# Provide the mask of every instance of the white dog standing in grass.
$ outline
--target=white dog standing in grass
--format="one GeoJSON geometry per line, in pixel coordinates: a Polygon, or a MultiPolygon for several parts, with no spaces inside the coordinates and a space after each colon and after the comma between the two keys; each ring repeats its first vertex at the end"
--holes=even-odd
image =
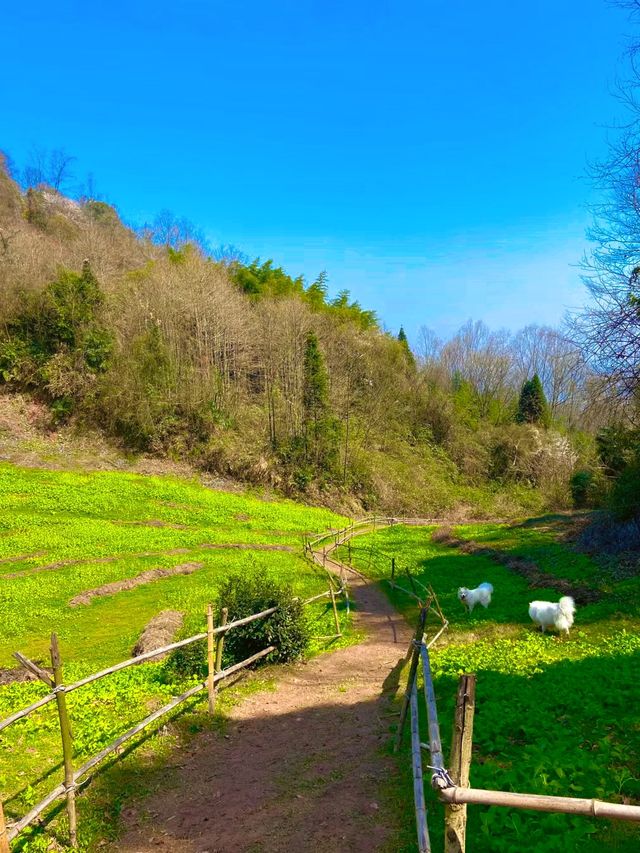
{"type": "Polygon", "coordinates": [[[559,631],[563,631],[568,635],[574,620],[575,606],[574,599],[566,595],[556,603],[544,601],[534,601],[529,604],[529,614],[531,618],[541,629],[544,634],[546,628],[554,627],[559,631]]]}
{"type": "Polygon", "coordinates": [[[493,592],[493,588],[491,584],[487,582],[483,582],[476,589],[469,589],[465,587],[458,588],[458,597],[470,614],[478,602],[486,609],[491,601],[491,597],[493,592]]]}

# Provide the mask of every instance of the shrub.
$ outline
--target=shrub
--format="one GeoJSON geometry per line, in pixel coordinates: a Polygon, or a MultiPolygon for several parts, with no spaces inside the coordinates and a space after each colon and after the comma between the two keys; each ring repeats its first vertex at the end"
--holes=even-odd
{"type": "Polygon", "coordinates": [[[276,651],[268,657],[271,662],[286,662],[300,657],[308,646],[309,632],[303,605],[300,599],[294,597],[292,588],[287,584],[281,584],[264,574],[252,576],[235,575],[228,578],[219,595],[219,610],[225,605],[228,609],[228,620],[232,621],[277,606],[277,611],[269,617],[248,624],[229,633],[225,640],[224,653],[225,666],[240,661],[271,645],[276,646],[276,651]]]}
{"type": "MultiPolygon", "coordinates": [[[[243,660],[272,645],[276,647],[275,651],[266,657],[262,662],[287,662],[301,657],[309,643],[309,629],[301,600],[295,597],[289,585],[279,583],[265,574],[249,576],[243,575],[230,576],[219,592],[217,609],[219,618],[223,606],[228,607],[228,621],[234,621],[274,607],[279,608],[272,615],[232,630],[225,635],[223,666],[226,667],[243,660]]],[[[180,677],[194,676],[206,677],[206,642],[202,641],[174,650],[167,662],[167,668],[180,677]]]]}
{"type": "Polygon", "coordinates": [[[575,472],[571,478],[570,483],[571,493],[574,507],[579,508],[584,508],[590,505],[594,484],[594,476],[592,471],[582,469],[575,472]]]}
{"type": "Polygon", "coordinates": [[[578,544],[581,549],[588,553],[599,555],[605,554],[616,555],[640,550],[640,530],[635,521],[620,522],[616,520],[610,512],[602,511],[595,514],[590,524],[583,530],[578,539],[578,544]]]}
{"type": "Polygon", "coordinates": [[[636,461],[628,466],[616,479],[610,494],[610,507],[615,517],[619,520],[625,522],[632,521],[640,528],[640,461],[636,461]]]}

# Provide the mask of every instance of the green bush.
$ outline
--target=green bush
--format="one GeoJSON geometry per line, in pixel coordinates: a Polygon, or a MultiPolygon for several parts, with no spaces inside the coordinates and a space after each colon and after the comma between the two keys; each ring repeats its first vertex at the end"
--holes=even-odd
{"type": "Polygon", "coordinates": [[[610,493],[610,507],[615,517],[621,521],[634,521],[640,528],[640,459],[628,466],[617,478],[610,493]]]}
{"type": "MultiPolygon", "coordinates": [[[[241,575],[230,576],[220,590],[217,607],[219,621],[222,607],[228,607],[228,622],[234,621],[274,607],[279,608],[272,615],[232,630],[225,635],[223,658],[223,666],[227,667],[243,660],[272,645],[277,648],[261,662],[285,662],[301,658],[309,643],[309,631],[302,601],[294,595],[290,585],[279,583],[265,574],[249,576],[241,575]]],[[[180,677],[197,676],[204,678],[206,674],[206,642],[202,641],[174,650],[167,662],[167,670],[180,677]]]]}
{"type": "Polygon", "coordinates": [[[579,508],[584,508],[592,505],[592,499],[595,485],[593,472],[589,470],[584,469],[575,472],[571,478],[570,483],[571,493],[574,507],[579,508]]]}

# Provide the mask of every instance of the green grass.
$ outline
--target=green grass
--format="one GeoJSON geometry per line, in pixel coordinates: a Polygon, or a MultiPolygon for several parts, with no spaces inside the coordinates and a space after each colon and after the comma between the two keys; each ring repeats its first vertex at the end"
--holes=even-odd
{"type": "MultiPolygon", "coordinates": [[[[458,674],[471,671],[479,674],[471,782],[475,787],[640,802],[640,731],[637,709],[640,705],[640,583],[637,577],[617,583],[603,577],[602,566],[574,550],[564,540],[565,522],[546,518],[519,525],[471,525],[455,528],[455,535],[534,561],[550,576],[548,589],[529,590],[526,580],[485,556],[467,554],[432,542],[430,529],[394,527],[353,540],[351,552],[354,565],[376,581],[389,577],[391,556],[396,556],[398,581],[409,588],[409,580],[400,576],[405,569],[434,588],[452,627],[431,653],[445,755],[448,751],[458,674]],[[557,600],[553,579],[562,578],[599,588],[602,598],[594,604],[579,608],[570,638],[537,635],[528,616],[528,602],[534,598],[557,600]],[[457,600],[458,586],[474,587],[484,580],[492,583],[495,590],[490,609],[476,608],[470,617],[457,600]]],[[[640,847],[638,826],[573,817],[493,808],[469,807],[468,846],[475,851],[635,851],[640,847]]],[[[386,797],[403,816],[404,826],[391,848],[408,853],[416,850],[408,737],[398,763],[398,779],[389,784],[386,797]]],[[[434,849],[442,849],[442,808],[428,790],[431,835],[434,849]]],[[[382,584],[401,611],[413,621],[417,614],[414,602],[382,584]]]]}
{"type": "Polygon", "coordinates": [[[17,649],[34,658],[46,659],[50,632],[58,631],[65,661],[83,662],[90,670],[126,657],[144,625],[157,612],[168,607],[186,611],[189,626],[201,631],[203,609],[223,577],[229,573],[267,569],[276,576],[288,580],[301,595],[312,595],[326,585],[322,573],[300,558],[301,534],[343,524],[345,520],[331,513],[285,501],[269,502],[255,497],[211,491],[196,484],[175,479],[112,473],[85,474],[22,469],[0,464],[0,665],[11,665],[11,653],[17,649]],[[69,601],[78,593],[114,581],[133,577],[148,569],[173,567],[185,562],[201,562],[204,566],[192,575],[161,579],[136,589],[93,600],[89,606],[69,607],[69,601]],[[290,546],[294,552],[212,550],[201,547],[208,544],[273,544],[290,546]]]}
{"type": "MultiPolygon", "coordinates": [[[[216,590],[228,574],[264,571],[290,585],[303,598],[327,589],[326,573],[302,558],[301,536],[344,525],[346,520],[326,510],[309,508],[289,501],[270,502],[255,496],[211,491],[194,482],[109,472],[88,474],[25,469],[0,464],[0,666],[12,666],[11,653],[16,650],[47,664],[50,632],[58,632],[67,682],[129,657],[134,644],[149,618],[168,608],[185,612],[182,636],[204,631],[206,603],[216,599],[216,590]],[[186,561],[204,564],[193,574],[160,579],[134,589],[94,599],[87,606],[69,607],[69,600],[79,593],[113,581],[131,578],[150,568],[170,568],[186,561]],[[207,544],[284,545],[291,551],[208,549],[207,544]]],[[[185,687],[171,681],[163,663],[149,663],[117,673],[70,695],[68,700],[74,735],[74,758],[78,765],[185,687]]],[[[201,726],[211,726],[200,701],[190,702],[191,713],[182,708],[166,731],[142,737],[143,749],[110,768],[80,801],[80,838],[82,846],[91,850],[102,836],[114,837],[113,819],[127,795],[144,793],[173,747],[201,726]],[[129,778],[127,768],[139,777],[129,778]]],[[[9,819],[21,815],[60,781],[60,741],[55,708],[52,704],[7,729],[0,738],[0,793],[9,819]]],[[[47,691],[41,683],[16,683],[0,688],[0,719],[32,702],[47,691]]],[[[25,834],[15,849],[31,852],[47,849],[52,833],[64,844],[64,814],[44,833],[39,828],[25,834]]],[[[307,608],[313,637],[330,636],[335,630],[330,607],[323,600],[307,608]]],[[[341,640],[313,639],[309,655],[358,640],[350,625],[341,640]]],[[[251,683],[263,684],[259,675],[251,683]]]]}

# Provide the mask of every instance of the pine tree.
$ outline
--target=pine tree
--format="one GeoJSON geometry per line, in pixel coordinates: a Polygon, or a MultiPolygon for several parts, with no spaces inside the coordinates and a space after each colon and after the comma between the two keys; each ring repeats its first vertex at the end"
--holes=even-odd
{"type": "Polygon", "coordinates": [[[407,360],[412,366],[415,366],[415,358],[410,348],[407,336],[404,330],[403,326],[401,326],[398,334],[397,339],[400,343],[404,349],[407,360]]]}
{"type": "Polygon", "coordinates": [[[538,424],[547,427],[550,421],[550,415],[548,405],[540,379],[538,374],[534,374],[533,378],[524,382],[521,390],[516,417],[516,422],[521,423],[538,424]]]}
{"type": "Polygon", "coordinates": [[[331,412],[328,395],[328,374],[316,335],[312,332],[307,335],[304,360],[303,409],[303,418],[305,449],[305,454],[307,461],[326,471],[332,468],[337,458],[338,436],[337,423],[331,412]]]}

